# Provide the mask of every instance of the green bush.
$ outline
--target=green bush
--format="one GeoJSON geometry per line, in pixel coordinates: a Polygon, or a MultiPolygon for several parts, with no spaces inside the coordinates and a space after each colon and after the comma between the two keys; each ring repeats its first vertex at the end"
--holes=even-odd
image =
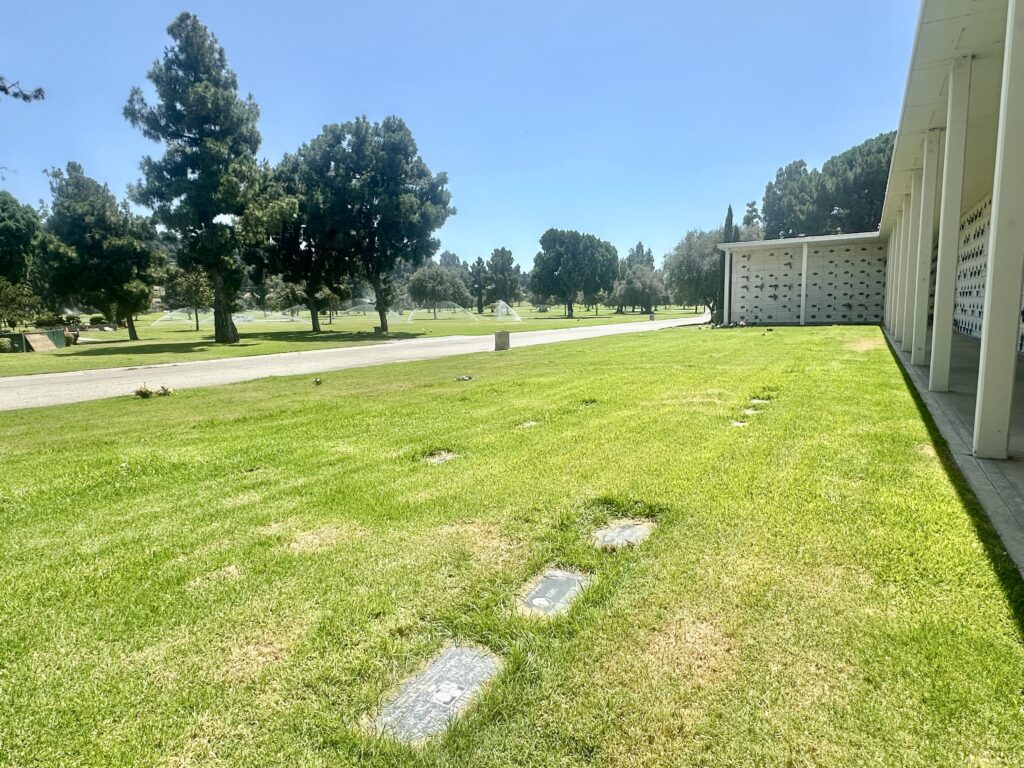
{"type": "Polygon", "coordinates": [[[78,325],[81,319],[79,315],[69,314],[64,317],[65,322],[70,325],[78,325]]]}
{"type": "Polygon", "coordinates": [[[32,325],[41,328],[64,326],[64,322],[63,317],[56,315],[42,315],[36,317],[32,325]]]}
{"type": "Polygon", "coordinates": [[[7,338],[0,338],[0,353],[9,353],[14,351],[12,340],[7,338]]]}
{"type": "Polygon", "coordinates": [[[105,316],[100,314],[90,316],[90,325],[104,325],[107,321],[105,316]]]}

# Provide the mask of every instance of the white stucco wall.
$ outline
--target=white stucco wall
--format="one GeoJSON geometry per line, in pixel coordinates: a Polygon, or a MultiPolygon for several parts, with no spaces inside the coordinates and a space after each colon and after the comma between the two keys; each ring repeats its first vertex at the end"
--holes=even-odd
{"type": "MultiPolygon", "coordinates": [[[[886,268],[886,244],[876,239],[870,242],[842,244],[821,244],[808,240],[808,266],[805,323],[810,324],[875,324],[881,322],[884,301],[886,268]]],[[[731,321],[736,322],[742,319],[749,323],[798,324],[800,319],[803,244],[797,241],[774,248],[759,247],[744,249],[741,245],[733,250],[731,281],[731,321]]]]}

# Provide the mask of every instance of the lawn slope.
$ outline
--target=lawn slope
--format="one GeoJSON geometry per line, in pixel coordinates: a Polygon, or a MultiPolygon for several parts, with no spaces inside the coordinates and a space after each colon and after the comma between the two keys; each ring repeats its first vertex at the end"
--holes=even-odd
{"type": "Polygon", "coordinates": [[[145,401],[125,399],[0,414],[4,479],[0,499],[0,765],[492,766],[1012,766],[1024,755],[1022,581],[929,430],[877,328],[687,329],[321,375],[321,387],[306,379],[271,379],[145,401]],[[365,721],[399,682],[453,640],[490,648],[506,661],[502,672],[464,721],[417,750],[368,734],[365,721]],[[514,603],[522,585],[550,563],[592,573],[593,583],[567,616],[546,624],[517,615],[514,603]],[[588,534],[609,516],[649,515],[659,527],[638,550],[609,554],[591,548],[588,534]],[[442,465],[422,461],[436,449],[457,454],[442,465]],[[757,415],[742,415],[754,397],[769,400],[757,415]]]}

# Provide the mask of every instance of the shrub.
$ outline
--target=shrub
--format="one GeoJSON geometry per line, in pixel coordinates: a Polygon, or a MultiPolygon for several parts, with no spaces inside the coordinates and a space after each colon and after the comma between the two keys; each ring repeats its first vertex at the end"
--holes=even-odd
{"type": "Polygon", "coordinates": [[[66,323],[70,325],[78,325],[81,319],[79,315],[69,314],[64,317],[66,323]]]}
{"type": "Polygon", "coordinates": [[[107,321],[105,316],[100,314],[92,315],[89,320],[90,324],[94,326],[106,324],[107,321]]]}
{"type": "Polygon", "coordinates": [[[63,326],[64,322],[63,317],[56,315],[42,315],[36,317],[33,323],[36,327],[42,328],[51,327],[63,326]]]}
{"type": "Polygon", "coordinates": [[[9,353],[14,351],[12,340],[7,338],[0,338],[0,353],[9,353]]]}
{"type": "Polygon", "coordinates": [[[163,397],[173,395],[174,391],[164,386],[159,387],[157,390],[152,390],[144,384],[134,391],[134,395],[139,398],[144,399],[148,399],[152,397],[163,397]]]}

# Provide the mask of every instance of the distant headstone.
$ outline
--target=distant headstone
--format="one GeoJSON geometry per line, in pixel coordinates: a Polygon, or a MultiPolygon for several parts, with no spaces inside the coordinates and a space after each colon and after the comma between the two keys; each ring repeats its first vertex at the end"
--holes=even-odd
{"type": "Polygon", "coordinates": [[[38,352],[55,350],[56,346],[46,333],[28,333],[23,336],[33,351],[38,352]]]}
{"type": "Polygon", "coordinates": [[[654,321],[656,319],[656,315],[654,313],[650,313],[652,314],[649,314],[649,319],[650,321],[654,321]]]}
{"type": "Polygon", "coordinates": [[[525,592],[520,601],[519,609],[522,614],[549,617],[568,611],[572,603],[582,592],[590,581],[587,576],[556,568],[545,570],[525,592]]]}
{"type": "Polygon", "coordinates": [[[497,331],[495,334],[495,351],[505,351],[510,349],[510,333],[507,331],[497,331]]]}
{"type": "Polygon", "coordinates": [[[374,722],[378,730],[406,743],[422,741],[444,730],[467,709],[474,697],[501,668],[501,661],[488,651],[466,646],[452,646],[443,651],[421,672],[403,683],[396,694],[384,707],[374,722]]]}
{"type": "Polygon", "coordinates": [[[735,428],[741,428],[747,426],[747,422],[743,421],[733,420],[730,425],[735,428]]]}
{"type": "Polygon", "coordinates": [[[424,460],[431,464],[440,464],[445,463],[455,458],[457,456],[454,452],[446,450],[436,450],[425,456],[424,460]]]}
{"type": "Polygon", "coordinates": [[[757,415],[763,412],[757,408],[749,407],[742,410],[743,415],[757,415]]]}
{"type": "Polygon", "coordinates": [[[610,521],[607,526],[594,532],[593,537],[596,546],[607,549],[616,549],[635,546],[642,542],[653,532],[655,525],[653,521],[640,519],[630,519],[624,518],[610,521]]]}

